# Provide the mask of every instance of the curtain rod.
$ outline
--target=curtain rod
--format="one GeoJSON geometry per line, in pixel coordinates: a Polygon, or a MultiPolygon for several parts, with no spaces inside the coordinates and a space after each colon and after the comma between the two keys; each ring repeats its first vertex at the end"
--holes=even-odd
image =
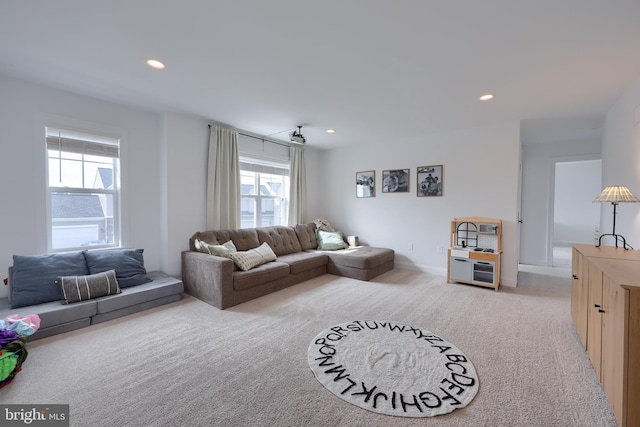
{"type": "MultiPolygon", "coordinates": [[[[267,139],[263,137],[260,137],[248,134],[238,131],[238,134],[241,135],[252,138],[260,140],[264,142],[267,142],[287,147],[291,148],[290,147],[293,145],[285,143],[267,139]]],[[[208,124],[209,129],[211,129],[213,125],[212,124],[208,124]]]]}

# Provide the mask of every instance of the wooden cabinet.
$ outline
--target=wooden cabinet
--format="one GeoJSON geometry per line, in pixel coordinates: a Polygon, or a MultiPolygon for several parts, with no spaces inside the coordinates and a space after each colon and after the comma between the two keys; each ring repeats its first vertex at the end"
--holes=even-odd
{"type": "MultiPolygon", "coordinates": [[[[640,401],[640,339],[636,339],[640,333],[640,292],[636,290],[630,291],[629,300],[629,316],[628,321],[629,325],[629,336],[635,338],[628,341],[628,352],[627,375],[630,380],[627,385],[627,394],[626,398],[629,405],[633,405],[637,406],[640,401]]],[[[627,426],[640,426],[640,410],[634,409],[627,412],[627,426]]]]}
{"type": "Polygon", "coordinates": [[[493,288],[498,291],[500,280],[500,261],[502,249],[501,243],[502,233],[502,221],[498,219],[479,217],[465,217],[454,219],[451,223],[451,245],[448,252],[448,266],[447,279],[448,283],[458,282],[493,288]]]}
{"type": "Polygon", "coordinates": [[[587,302],[587,339],[586,346],[588,354],[599,380],[602,380],[601,376],[602,332],[602,313],[604,313],[603,307],[603,275],[601,271],[591,263],[587,264],[588,272],[588,295],[587,302]]]}
{"type": "MultiPolygon", "coordinates": [[[[607,397],[620,425],[629,425],[628,421],[623,423],[628,417],[626,413],[628,409],[626,387],[629,380],[640,380],[629,377],[626,356],[628,343],[627,338],[627,330],[628,312],[626,311],[628,291],[621,287],[618,281],[603,273],[603,291],[602,308],[599,312],[602,320],[602,329],[601,346],[602,344],[600,379],[607,397]]],[[[639,402],[635,402],[632,406],[637,406],[639,402]]],[[[632,411],[637,409],[631,407],[632,411]]]]}
{"type": "Polygon", "coordinates": [[[572,270],[571,315],[581,340],[586,347],[590,359],[620,427],[640,426],[640,344],[640,251],[625,251],[621,248],[605,247],[596,248],[588,245],[574,245],[572,270]]]}

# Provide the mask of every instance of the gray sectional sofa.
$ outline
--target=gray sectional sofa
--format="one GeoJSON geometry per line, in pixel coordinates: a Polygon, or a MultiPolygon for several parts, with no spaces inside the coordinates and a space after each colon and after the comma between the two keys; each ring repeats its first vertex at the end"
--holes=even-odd
{"type": "Polygon", "coordinates": [[[8,277],[9,297],[0,299],[0,320],[15,314],[21,315],[38,314],[41,320],[40,329],[29,338],[33,340],[77,329],[180,300],[184,289],[182,281],[161,272],[148,272],[144,269],[141,250],[112,250],[110,251],[90,251],[95,256],[87,258],[88,264],[81,265],[87,251],[61,254],[51,254],[28,257],[14,257],[14,265],[10,267],[8,277]],[[95,269],[103,269],[114,268],[121,289],[120,293],[93,298],[67,304],[63,304],[55,277],[70,275],[93,274],[95,269]],[[135,264],[136,271],[131,269],[131,264],[135,264]],[[120,262],[125,254],[125,262],[120,262]]]}
{"type": "Polygon", "coordinates": [[[292,226],[278,226],[250,229],[226,230],[213,230],[195,233],[189,240],[190,251],[182,251],[182,277],[186,293],[191,295],[221,309],[230,307],[327,273],[368,281],[394,268],[394,253],[392,249],[363,246],[350,247],[336,250],[319,250],[315,223],[292,226]],[[230,240],[237,251],[247,251],[257,248],[264,243],[268,244],[276,257],[274,261],[267,262],[245,271],[239,269],[231,258],[200,252],[196,246],[197,242],[204,242],[209,245],[223,245],[230,240]]]}

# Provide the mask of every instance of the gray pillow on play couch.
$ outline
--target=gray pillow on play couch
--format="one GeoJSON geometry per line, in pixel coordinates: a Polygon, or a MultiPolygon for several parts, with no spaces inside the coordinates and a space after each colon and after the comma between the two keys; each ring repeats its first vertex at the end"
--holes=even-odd
{"type": "Polygon", "coordinates": [[[90,274],[102,273],[113,269],[116,273],[116,278],[120,288],[124,288],[142,284],[152,281],[146,276],[147,272],[144,266],[143,253],[143,249],[108,249],[104,250],[99,250],[83,251],[90,274]]]}
{"type": "Polygon", "coordinates": [[[60,288],[56,282],[57,276],[79,276],[89,274],[82,251],[26,256],[13,255],[13,264],[11,280],[11,305],[12,309],[54,301],[58,301],[62,299],[60,288]]]}

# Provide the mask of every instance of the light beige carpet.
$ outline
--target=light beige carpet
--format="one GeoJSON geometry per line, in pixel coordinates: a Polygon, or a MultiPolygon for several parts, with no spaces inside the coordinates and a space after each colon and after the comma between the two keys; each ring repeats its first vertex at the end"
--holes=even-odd
{"type": "Polygon", "coordinates": [[[534,271],[521,273],[519,288],[503,288],[497,293],[490,289],[446,283],[443,277],[396,269],[368,283],[327,275],[224,311],[187,296],[177,303],[31,343],[29,357],[13,384],[0,390],[2,403],[69,403],[72,426],[468,426],[616,426],[615,421],[588,358],[581,346],[570,319],[569,270],[549,270],[544,276],[534,271]],[[480,389],[470,405],[445,415],[424,419],[401,418],[373,413],[345,402],[327,390],[315,379],[306,359],[310,340],[326,327],[359,319],[382,319],[426,329],[450,341],[471,358],[480,379],[480,389]]]}

